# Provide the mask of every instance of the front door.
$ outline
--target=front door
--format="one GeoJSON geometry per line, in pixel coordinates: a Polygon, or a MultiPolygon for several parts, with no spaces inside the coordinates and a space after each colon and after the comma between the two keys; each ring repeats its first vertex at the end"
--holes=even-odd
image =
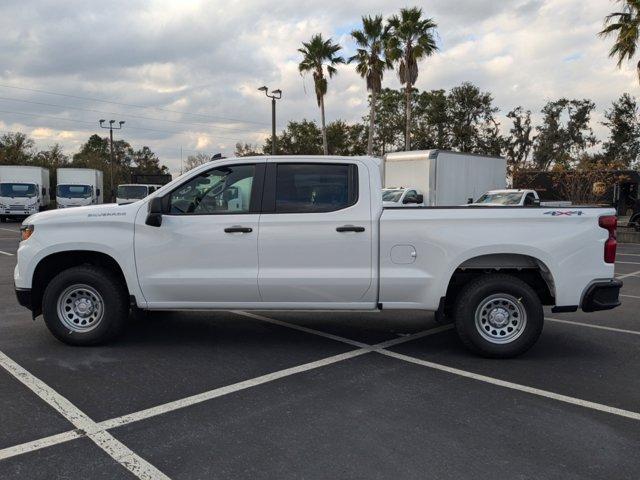
{"type": "Polygon", "coordinates": [[[356,161],[331,163],[297,163],[293,160],[279,160],[268,164],[259,236],[259,286],[262,300],[267,304],[287,304],[282,307],[319,308],[332,304],[341,308],[371,308],[375,306],[375,290],[373,281],[372,257],[378,254],[373,251],[373,229],[368,169],[356,161]]]}
{"type": "Polygon", "coordinates": [[[150,308],[231,308],[260,300],[257,283],[258,267],[258,235],[260,200],[265,163],[219,165],[190,178],[168,194],[168,213],[163,214],[161,227],[146,226],[146,209],[141,209],[136,220],[135,243],[136,266],[141,289],[150,308]]]}

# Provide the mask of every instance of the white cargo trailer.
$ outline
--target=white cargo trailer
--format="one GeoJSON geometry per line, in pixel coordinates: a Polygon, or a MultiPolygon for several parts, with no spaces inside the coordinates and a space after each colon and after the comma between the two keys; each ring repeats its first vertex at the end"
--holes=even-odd
{"type": "Polygon", "coordinates": [[[58,208],[65,208],[103,203],[103,174],[100,170],[80,168],[61,168],[57,170],[57,178],[56,199],[58,208]]]}
{"type": "Polygon", "coordinates": [[[0,221],[4,222],[8,218],[23,218],[46,209],[50,203],[50,191],[49,170],[41,167],[23,166],[0,166],[0,221]]]}
{"type": "Polygon", "coordinates": [[[485,192],[506,187],[506,160],[503,158],[436,150],[400,152],[385,155],[384,164],[384,188],[395,188],[410,187],[417,188],[424,197],[424,206],[452,206],[465,204],[476,199],[485,192]]]}

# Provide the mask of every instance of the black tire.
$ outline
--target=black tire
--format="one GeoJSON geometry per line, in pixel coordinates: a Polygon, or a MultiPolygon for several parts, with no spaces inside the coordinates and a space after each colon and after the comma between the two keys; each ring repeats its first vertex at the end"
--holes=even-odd
{"type": "MultiPolygon", "coordinates": [[[[47,286],[44,293],[42,305],[43,317],[48,328],[55,337],[66,344],[84,346],[101,344],[113,339],[122,332],[128,318],[129,308],[126,287],[119,279],[108,270],[98,267],[87,265],[67,269],[55,276],[47,286]],[[101,300],[94,303],[100,306],[102,314],[93,326],[71,325],[64,322],[86,321],[76,315],[72,320],[62,319],[59,314],[58,301],[62,296],[66,296],[70,289],[73,293],[74,286],[82,286],[94,291],[88,295],[101,300]]],[[[75,314],[70,312],[70,318],[75,314]]]]}
{"type": "Polygon", "coordinates": [[[2,216],[0,216],[0,222],[2,223],[6,223],[6,217],[2,216]]]}
{"type": "Polygon", "coordinates": [[[486,274],[468,283],[458,295],[455,306],[455,322],[458,335],[463,344],[474,353],[490,358],[509,358],[523,354],[535,344],[542,332],[544,321],[544,314],[542,304],[537,294],[528,284],[513,276],[502,274],[486,274]]]}

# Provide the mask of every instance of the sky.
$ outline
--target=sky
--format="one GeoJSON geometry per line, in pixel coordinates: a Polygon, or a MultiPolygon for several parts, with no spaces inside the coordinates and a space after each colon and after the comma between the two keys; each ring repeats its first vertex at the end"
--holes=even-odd
{"type": "MultiPolygon", "coordinates": [[[[598,107],[592,123],[601,139],[607,134],[600,123],[609,104],[625,91],[640,97],[640,88],[633,64],[619,70],[607,54],[612,42],[596,37],[605,16],[618,6],[612,0],[421,0],[410,4],[388,0],[329,0],[310,2],[295,0],[113,0],[104,3],[91,0],[3,0],[0,12],[0,132],[22,131],[30,134],[41,150],[59,142],[68,154],[74,154],[92,133],[109,134],[99,128],[98,119],[125,120],[124,128],[114,133],[137,149],[147,144],[175,174],[180,171],[181,159],[199,152],[232,155],[236,141],[261,144],[270,132],[271,104],[257,88],[263,85],[284,90],[278,106],[278,131],[290,120],[320,120],[311,78],[298,74],[299,46],[317,32],[342,44],[345,58],[353,54],[354,46],[349,33],[360,25],[362,15],[392,15],[405,6],[418,6],[438,24],[440,53],[419,63],[418,89],[448,89],[468,80],[493,94],[505,130],[509,127],[504,115],[518,104],[537,113],[546,101],[564,97],[593,99],[598,107]]],[[[351,65],[343,65],[330,83],[326,102],[327,120],[359,121],[367,112],[366,85],[351,65]]],[[[387,71],[383,84],[388,87],[399,88],[396,72],[387,71]]]]}

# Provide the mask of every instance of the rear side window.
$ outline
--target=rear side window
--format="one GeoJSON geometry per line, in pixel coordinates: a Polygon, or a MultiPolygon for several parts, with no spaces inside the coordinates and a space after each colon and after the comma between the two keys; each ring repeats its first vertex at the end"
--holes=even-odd
{"type": "Polygon", "coordinates": [[[284,163],[277,165],[275,196],[275,213],[309,213],[330,212],[346,208],[355,204],[358,198],[357,166],[353,164],[298,164],[284,163]]]}

